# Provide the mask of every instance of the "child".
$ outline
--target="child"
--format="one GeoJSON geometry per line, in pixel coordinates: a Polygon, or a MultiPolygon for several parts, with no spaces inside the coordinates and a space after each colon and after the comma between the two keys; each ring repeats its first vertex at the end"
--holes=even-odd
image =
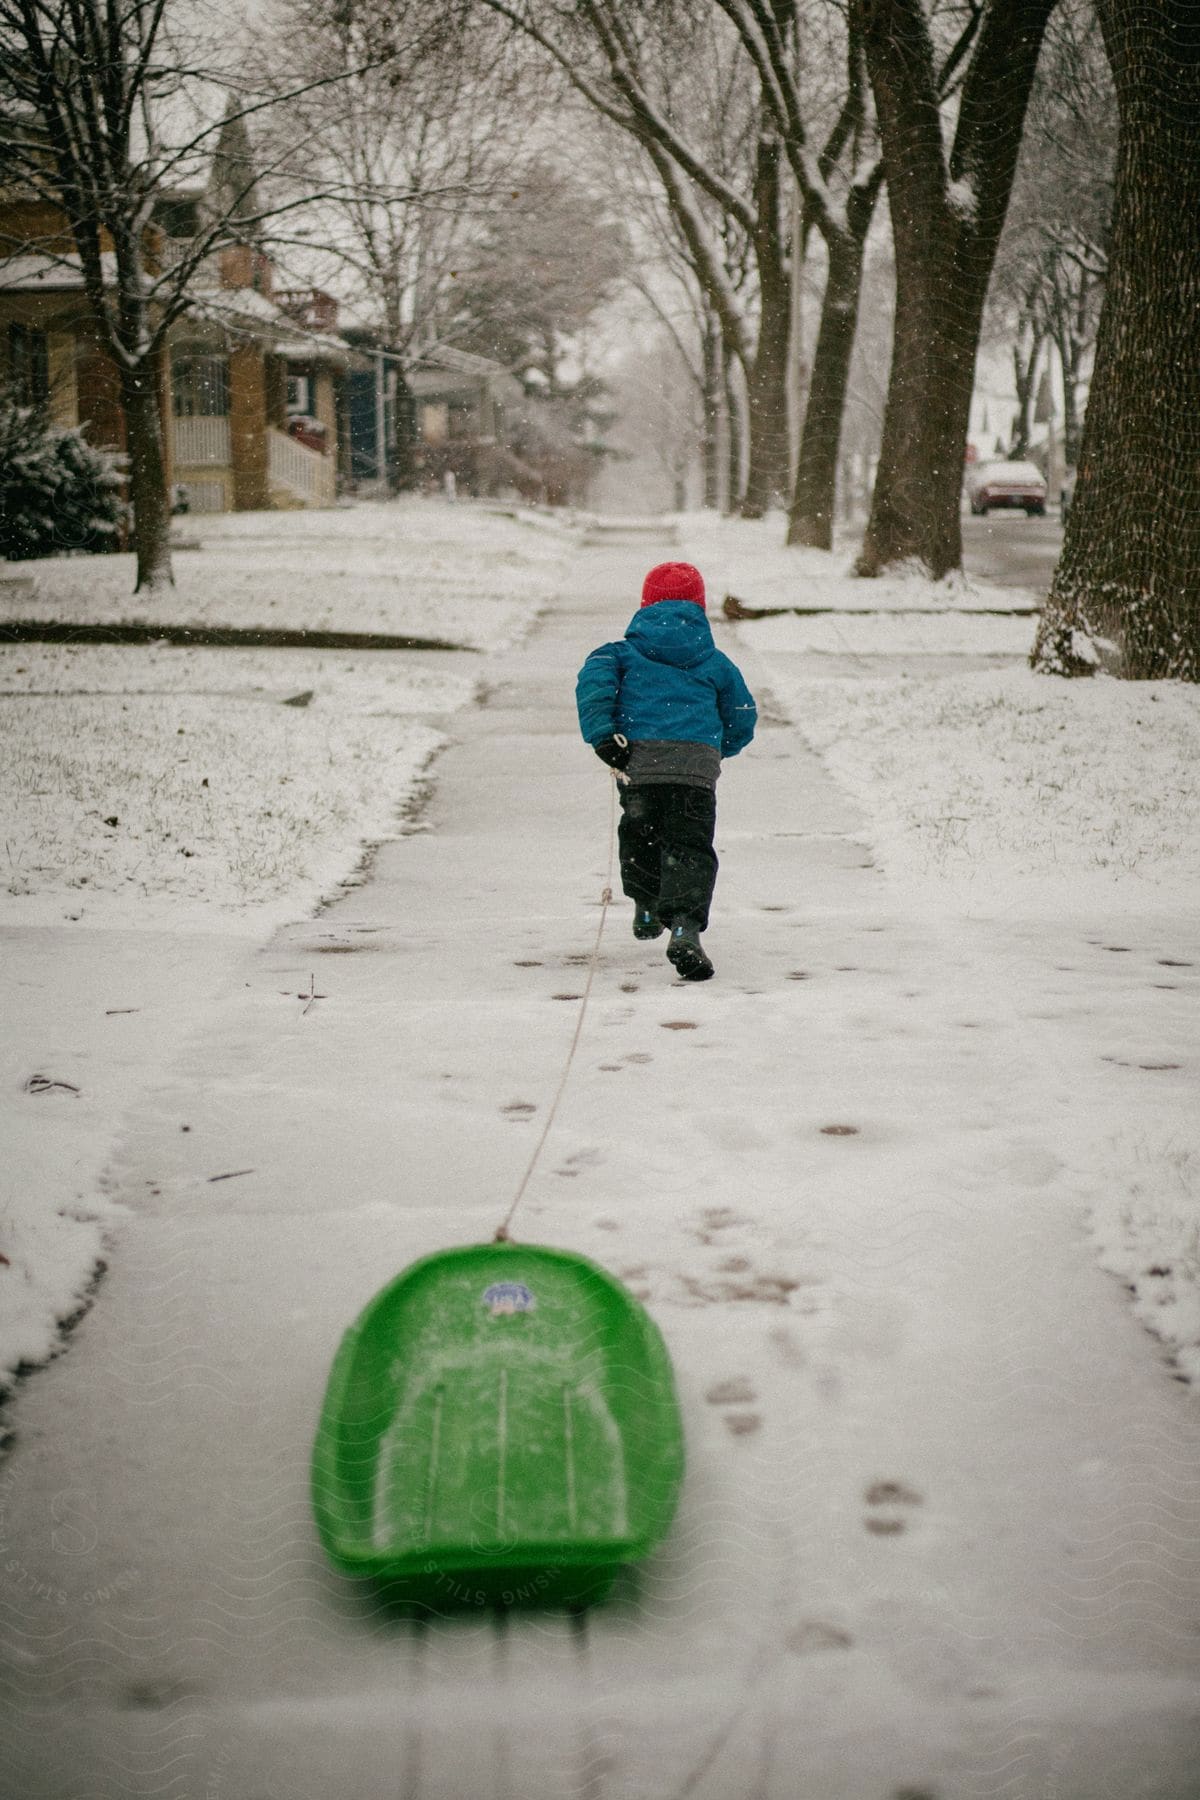
{"type": "Polygon", "coordinates": [[[622,810],[619,834],[622,887],[635,904],[634,936],[652,940],[669,927],[668,958],[683,980],[706,980],[715,972],[699,938],[706,927],[719,862],[713,848],[716,785],[723,757],[734,756],[753,739],[756,707],[737,666],[715,647],[705,611],[705,586],[699,571],[688,563],[660,563],[645,576],[641,604],[622,638],[593,650],[578,674],[576,697],[582,736],[618,775],[622,810]]]}

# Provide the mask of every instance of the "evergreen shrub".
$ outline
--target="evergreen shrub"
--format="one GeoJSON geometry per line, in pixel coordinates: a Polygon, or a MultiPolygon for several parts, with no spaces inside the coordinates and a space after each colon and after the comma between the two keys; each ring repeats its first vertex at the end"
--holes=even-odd
{"type": "Polygon", "coordinates": [[[79,430],[54,426],[41,410],[17,404],[11,396],[0,395],[0,559],[19,560],[75,552],[98,552],[117,548],[127,508],[122,497],[121,457],[88,445],[79,430]]]}

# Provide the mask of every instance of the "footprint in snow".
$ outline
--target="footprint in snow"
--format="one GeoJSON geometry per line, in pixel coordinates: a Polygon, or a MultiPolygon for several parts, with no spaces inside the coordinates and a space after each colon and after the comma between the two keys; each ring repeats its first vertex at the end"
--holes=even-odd
{"type": "Polygon", "coordinates": [[[850,1648],[854,1643],[850,1633],[838,1625],[823,1620],[810,1620],[799,1623],[785,1638],[786,1648],[794,1654],[800,1656],[850,1648]]]}
{"type": "Polygon", "coordinates": [[[922,1503],[923,1495],[899,1481],[883,1480],[874,1483],[866,1490],[864,1498],[870,1510],[864,1518],[864,1528],[876,1535],[898,1535],[907,1529],[909,1511],[922,1503]]]}
{"type": "Polygon", "coordinates": [[[737,1376],[716,1383],[707,1390],[705,1397],[707,1403],[711,1405],[743,1405],[752,1403],[758,1398],[749,1378],[737,1376]]]}
{"type": "Polygon", "coordinates": [[[706,1228],[713,1230],[725,1229],[748,1221],[727,1206],[706,1207],[701,1214],[706,1228]]]}
{"type": "Polygon", "coordinates": [[[758,1413],[741,1409],[758,1399],[755,1390],[747,1378],[739,1376],[727,1379],[710,1387],[705,1397],[708,1404],[725,1408],[738,1408],[723,1412],[723,1421],[730,1434],[736,1437],[751,1435],[761,1429],[762,1419],[758,1413]]]}

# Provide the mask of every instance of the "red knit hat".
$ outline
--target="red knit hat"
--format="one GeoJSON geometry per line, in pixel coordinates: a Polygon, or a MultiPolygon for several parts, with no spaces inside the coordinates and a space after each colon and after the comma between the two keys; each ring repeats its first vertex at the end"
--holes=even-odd
{"type": "Polygon", "coordinates": [[[649,570],[643,585],[641,607],[665,600],[689,601],[705,608],[705,586],[701,574],[693,565],[683,562],[664,562],[649,570]]]}

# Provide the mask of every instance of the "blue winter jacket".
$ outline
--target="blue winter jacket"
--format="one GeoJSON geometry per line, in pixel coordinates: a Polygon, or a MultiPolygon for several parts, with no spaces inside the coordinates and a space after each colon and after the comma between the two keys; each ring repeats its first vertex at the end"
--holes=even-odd
{"type": "Polygon", "coordinates": [[[622,639],[602,645],[588,656],[577,678],[576,699],[583,738],[592,746],[619,733],[632,742],[647,740],[696,742],[715,746],[723,757],[735,756],[753,739],[757,715],[754,701],[736,664],[715,647],[706,613],[693,602],[668,600],[638,609],[622,639]]]}

